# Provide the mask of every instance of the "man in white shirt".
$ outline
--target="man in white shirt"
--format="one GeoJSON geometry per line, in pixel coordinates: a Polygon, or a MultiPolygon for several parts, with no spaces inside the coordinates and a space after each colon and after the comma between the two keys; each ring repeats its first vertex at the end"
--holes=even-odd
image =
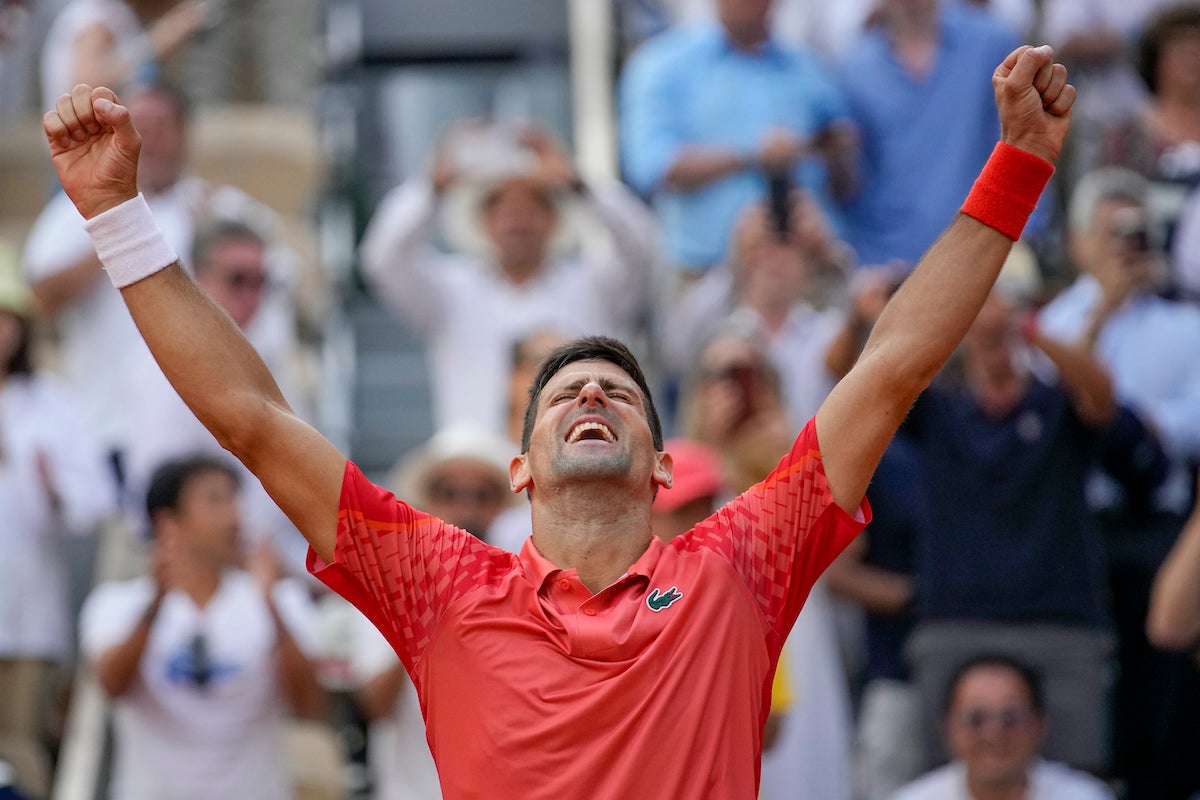
{"type": "Polygon", "coordinates": [[[85,602],[81,623],[82,649],[104,691],[115,700],[115,762],[111,797],[115,800],[198,800],[212,797],[281,800],[292,797],[280,741],[286,712],[315,716],[324,700],[311,663],[314,609],[301,584],[280,577],[279,567],[267,549],[256,551],[247,571],[234,566],[239,559],[239,519],[236,502],[237,474],[222,461],[197,456],[163,465],[151,481],[146,500],[155,540],[153,576],[99,586],[85,602]]]}
{"type": "Polygon", "coordinates": [[[437,146],[430,174],[405,181],[382,200],[363,238],[362,259],[365,275],[382,300],[425,337],[429,354],[436,428],[467,422],[499,435],[506,435],[506,394],[512,345],[535,330],[554,329],[569,334],[601,333],[628,338],[644,319],[652,293],[651,271],[657,257],[652,215],[637,198],[617,182],[583,182],[564,151],[542,130],[460,126],[452,129],[437,146]],[[434,247],[439,214],[452,253],[434,247]],[[598,237],[583,236],[589,220],[598,237]]]}
{"type": "Polygon", "coordinates": [[[1040,679],[1030,668],[1006,656],[980,655],[961,665],[949,683],[943,719],[947,745],[956,760],[905,786],[891,800],[1001,800],[1019,797],[1028,800],[1111,800],[1114,796],[1110,789],[1095,777],[1059,764],[1040,760],[1037,755],[1047,724],[1040,679]]]}

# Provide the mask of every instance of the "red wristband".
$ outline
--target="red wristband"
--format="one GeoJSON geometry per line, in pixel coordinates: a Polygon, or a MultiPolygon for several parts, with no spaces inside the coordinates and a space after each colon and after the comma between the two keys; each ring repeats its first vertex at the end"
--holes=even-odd
{"type": "Polygon", "coordinates": [[[1023,229],[1049,179],[1054,171],[1054,166],[1039,157],[1004,142],[998,142],[961,209],[963,213],[1000,232],[1013,241],[1019,239],[1023,229]]]}

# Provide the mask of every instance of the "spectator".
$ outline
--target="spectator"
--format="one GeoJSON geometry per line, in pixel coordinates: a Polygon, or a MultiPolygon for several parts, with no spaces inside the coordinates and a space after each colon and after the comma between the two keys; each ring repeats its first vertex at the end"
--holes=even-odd
{"type": "Polygon", "coordinates": [[[786,184],[800,185],[817,197],[826,214],[837,214],[834,199],[850,189],[856,141],[841,96],[819,59],[812,53],[783,46],[770,37],[767,22],[772,0],[719,0],[717,23],[671,30],[647,42],[626,62],[619,92],[622,159],[627,180],[643,195],[652,196],[663,220],[667,258],[693,280],[721,261],[729,250],[730,235],[738,214],[750,203],[766,196],[769,174],[786,184]]]}
{"type": "Polygon", "coordinates": [[[1136,62],[1141,79],[1149,93],[1147,100],[1134,115],[1107,127],[1102,134],[1097,166],[1113,165],[1129,167],[1149,180],[1149,207],[1155,226],[1163,229],[1166,249],[1170,249],[1176,225],[1190,191],[1200,184],[1200,5],[1171,5],[1149,19],[1138,40],[1136,62]]]}
{"type": "Polygon", "coordinates": [[[729,260],[711,271],[673,308],[664,327],[664,348],[672,372],[679,376],[695,361],[699,349],[721,325],[730,324],[761,335],[780,374],[781,391],[791,425],[798,428],[811,416],[832,387],[835,377],[827,366],[828,351],[844,324],[842,312],[828,303],[844,291],[846,262],[844,248],[832,235],[816,203],[804,196],[795,199],[781,232],[779,219],[766,205],[753,204],[744,211],[735,230],[735,237],[729,260]]]}
{"type": "Polygon", "coordinates": [[[851,46],[841,64],[840,75],[852,117],[863,137],[860,189],[846,202],[846,237],[862,264],[885,264],[897,259],[913,264],[928,247],[951,217],[992,149],[998,130],[989,66],[1018,43],[1014,32],[979,8],[951,0],[882,0],[877,12],[879,23],[851,46]],[[953,119],[956,132],[952,138],[945,135],[953,119]]]}
{"type": "Polygon", "coordinates": [[[1000,650],[1036,665],[1046,679],[1048,704],[1055,723],[1046,740],[1047,756],[1098,773],[1106,769],[1106,702],[1111,642],[1104,599],[1103,546],[1085,499],[1086,481],[1116,407],[1108,375],[1086,349],[1066,346],[1030,329],[1026,339],[1059,368],[1057,382],[1040,381],[1030,369],[1031,354],[1018,338],[1018,305],[998,290],[987,301],[963,341],[961,375],[947,375],[919,398],[903,428],[919,447],[928,525],[919,538],[916,564],[922,588],[918,624],[908,644],[908,655],[921,699],[931,763],[936,763],[939,749],[935,734],[940,694],[956,664],[984,650],[1000,650]]]}
{"type": "MultiPolygon", "coordinates": [[[[67,197],[60,193],[47,204],[30,233],[23,256],[23,268],[36,297],[55,323],[59,337],[60,369],[68,385],[80,394],[85,421],[111,453],[122,481],[127,448],[133,431],[130,370],[134,362],[128,355],[142,349],[140,338],[121,301],[106,284],[96,253],[83,227],[83,221],[67,197]]],[[[140,188],[157,213],[158,223],[176,253],[190,254],[197,222],[205,218],[239,219],[268,232],[276,221],[271,213],[234,188],[214,185],[186,172],[189,112],[183,94],[168,84],[160,83],[139,88],[128,95],[129,107],[142,135],[140,188]]],[[[294,312],[290,295],[291,262],[280,247],[270,251],[271,288],[248,333],[260,348],[274,349],[294,335],[294,312]]]]}
{"type": "Polygon", "coordinates": [[[3,467],[0,471],[0,543],[9,571],[0,585],[0,739],[14,737],[48,756],[50,711],[59,671],[71,655],[74,639],[64,535],[90,534],[116,506],[116,496],[101,449],[89,434],[73,402],[74,398],[58,383],[33,365],[31,349],[33,331],[32,296],[20,277],[15,253],[0,239],[0,433],[3,467]]]}
{"type": "Polygon", "coordinates": [[[363,237],[362,258],[365,275],[384,301],[425,336],[432,375],[434,423],[439,428],[467,422],[497,435],[505,435],[508,365],[512,344],[532,331],[549,328],[575,333],[596,331],[632,335],[646,311],[655,256],[647,210],[616,182],[590,184],[580,179],[566,153],[541,129],[532,127],[516,132],[509,128],[462,125],[449,131],[438,144],[429,175],[411,178],[384,198],[363,237]],[[605,234],[604,249],[578,248],[583,214],[596,218],[605,234]],[[447,254],[434,249],[434,227],[440,210],[454,252],[447,254]]]}
{"type": "Polygon", "coordinates": [[[112,796],[128,799],[239,797],[281,800],[290,796],[281,739],[286,711],[315,717],[324,699],[308,655],[313,649],[314,609],[302,586],[282,577],[268,546],[255,551],[246,571],[240,568],[237,474],[222,460],[196,456],[163,464],[151,480],[145,499],[153,537],[153,574],[126,582],[101,584],[86,600],[80,621],[83,650],[103,691],[115,701],[115,755],[112,796]]]}
{"type": "Polygon", "coordinates": [[[71,0],[62,8],[51,27],[43,44],[41,70],[43,109],[53,108],[61,95],[79,83],[105,84],[127,89],[133,81],[148,82],[159,79],[159,63],[174,56],[205,27],[210,4],[202,0],[185,0],[166,2],[159,0],[71,0]]]}
{"type": "Polygon", "coordinates": [[[1183,797],[1200,783],[1195,760],[1181,755],[1200,742],[1200,718],[1178,713],[1188,695],[1196,692],[1198,678],[1185,657],[1158,652],[1146,639],[1145,628],[1153,579],[1179,533],[1192,504],[1188,462],[1200,457],[1200,359],[1191,343],[1200,340],[1200,309],[1157,296],[1166,272],[1147,217],[1147,183],[1144,177],[1122,168],[1103,168],[1082,176],[1074,191],[1068,211],[1070,252],[1081,276],[1041,312],[1041,326],[1047,335],[1087,346],[1108,369],[1123,409],[1118,430],[1132,442],[1125,449],[1141,456],[1105,458],[1105,469],[1094,474],[1089,485],[1089,504],[1103,532],[1111,600],[1118,641],[1118,671],[1113,696],[1113,774],[1129,783],[1131,797],[1164,798],[1183,797]],[[1169,459],[1157,467],[1153,454],[1161,447],[1169,459]]]}
{"type": "Polygon", "coordinates": [[[1145,20],[1158,11],[1177,1],[1171,0],[1044,0],[1042,34],[1070,66],[1079,90],[1079,104],[1067,154],[1062,165],[1067,187],[1073,191],[1075,181],[1097,164],[1097,149],[1103,130],[1136,117],[1146,101],[1146,87],[1136,74],[1131,51],[1145,20]]]}
{"type": "Polygon", "coordinates": [[[1039,676],[1030,668],[1006,655],[982,655],[972,658],[957,668],[948,682],[942,713],[942,731],[954,760],[895,793],[892,800],[986,800],[1019,797],[1029,800],[1114,800],[1113,792],[1098,779],[1058,763],[1042,761],[1038,754],[1048,727],[1047,710],[1039,676]]]}
{"type": "MultiPolygon", "coordinates": [[[[231,457],[196,419],[170,385],[144,346],[138,346],[128,355],[130,383],[138,389],[127,398],[129,414],[136,422],[136,436],[131,437],[127,452],[128,496],[142,496],[155,469],[164,461],[198,451],[227,460],[239,474],[242,490],[239,494],[244,535],[251,546],[269,540],[289,573],[307,577],[305,566],[306,543],[245,466],[231,457]]],[[[294,408],[303,411],[305,405],[297,402],[298,392],[293,363],[297,343],[272,341],[254,324],[271,289],[268,267],[269,242],[258,230],[241,221],[215,218],[199,220],[190,257],[198,285],[221,306],[241,329],[253,337],[260,354],[278,378],[294,408]]]]}

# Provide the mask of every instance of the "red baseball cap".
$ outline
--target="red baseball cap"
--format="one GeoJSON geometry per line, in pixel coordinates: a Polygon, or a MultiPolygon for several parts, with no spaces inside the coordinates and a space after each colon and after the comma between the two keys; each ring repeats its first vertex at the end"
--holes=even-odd
{"type": "Polygon", "coordinates": [[[691,439],[675,438],[664,442],[664,450],[672,455],[674,480],[671,488],[660,488],[653,503],[653,510],[657,512],[669,512],[702,497],[722,497],[728,492],[721,462],[716,452],[706,445],[691,439]]]}

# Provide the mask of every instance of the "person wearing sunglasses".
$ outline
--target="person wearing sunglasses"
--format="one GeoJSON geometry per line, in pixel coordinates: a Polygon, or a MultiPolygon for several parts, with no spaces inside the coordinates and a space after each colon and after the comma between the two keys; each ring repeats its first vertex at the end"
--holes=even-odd
{"type": "Polygon", "coordinates": [[[966,661],[953,673],[945,697],[942,722],[943,734],[954,760],[900,789],[891,800],[1113,800],[1113,792],[1099,779],[1055,762],[1044,761],[1038,755],[1048,724],[1040,676],[1026,664],[1002,654],[980,654],[966,661]]]}

